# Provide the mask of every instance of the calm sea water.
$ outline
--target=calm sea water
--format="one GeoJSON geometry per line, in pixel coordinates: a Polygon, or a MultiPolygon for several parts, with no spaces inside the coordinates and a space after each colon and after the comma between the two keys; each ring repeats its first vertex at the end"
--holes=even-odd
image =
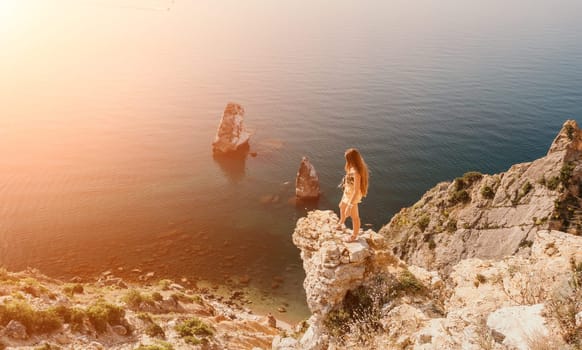
{"type": "Polygon", "coordinates": [[[345,148],[359,147],[371,169],[371,190],[360,209],[363,221],[378,229],[400,208],[411,205],[432,185],[474,169],[488,173],[504,171],[513,164],[542,157],[565,119],[582,120],[582,1],[524,1],[401,0],[389,1],[194,1],[178,0],[56,1],[3,0],[0,8],[0,263],[14,270],[32,266],[57,277],[91,276],[108,269],[155,271],[160,276],[209,280],[216,284],[248,274],[261,296],[288,301],[297,315],[305,314],[299,253],[290,241],[295,222],[306,212],[287,203],[294,193],[292,185],[302,155],[309,155],[319,174],[324,195],[318,207],[334,210],[341,194],[336,186],[342,176],[345,148]],[[223,109],[228,101],[240,102],[246,109],[246,126],[254,131],[250,148],[259,154],[242,161],[218,162],[213,159],[210,146],[223,109]],[[272,279],[283,277],[283,287],[271,289],[272,279]],[[275,197],[275,203],[263,204],[267,196],[275,197]]]}

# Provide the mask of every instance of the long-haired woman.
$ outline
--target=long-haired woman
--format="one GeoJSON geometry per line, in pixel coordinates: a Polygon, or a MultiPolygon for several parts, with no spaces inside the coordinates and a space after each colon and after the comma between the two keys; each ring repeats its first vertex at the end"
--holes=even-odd
{"type": "Polygon", "coordinates": [[[366,197],[368,190],[369,173],[368,168],[359,151],[354,148],[350,148],[345,153],[345,160],[346,158],[345,169],[346,173],[342,181],[343,195],[339,204],[340,212],[340,220],[336,228],[340,230],[343,228],[345,221],[348,217],[352,217],[353,231],[352,236],[343,238],[347,242],[352,242],[357,240],[361,224],[358,209],[358,205],[363,197],[366,197]]]}

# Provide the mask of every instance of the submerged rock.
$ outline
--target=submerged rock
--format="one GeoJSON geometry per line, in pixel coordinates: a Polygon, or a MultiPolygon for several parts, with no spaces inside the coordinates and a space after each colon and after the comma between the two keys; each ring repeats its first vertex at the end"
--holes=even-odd
{"type": "Polygon", "coordinates": [[[296,181],[296,198],[306,200],[319,198],[320,194],[320,190],[319,179],[316,170],[307,157],[303,157],[297,174],[296,181]]]}
{"type": "Polygon", "coordinates": [[[248,146],[250,135],[243,126],[243,120],[245,112],[243,107],[240,105],[232,102],[227,104],[220,122],[214,141],[212,145],[214,154],[228,154],[244,148],[248,146]]]}

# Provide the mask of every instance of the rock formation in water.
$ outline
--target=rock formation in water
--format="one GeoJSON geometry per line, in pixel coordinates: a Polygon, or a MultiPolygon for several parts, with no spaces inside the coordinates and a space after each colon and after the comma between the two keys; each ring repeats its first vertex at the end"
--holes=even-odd
{"type": "Polygon", "coordinates": [[[496,259],[515,254],[528,254],[536,233],[541,230],[551,229],[564,231],[579,235],[582,233],[582,202],[580,198],[582,170],[582,133],[575,121],[566,122],[551,146],[547,155],[532,162],[514,165],[507,172],[494,175],[485,175],[475,172],[469,172],[451,182],[443,182],[431,189],[412,207],[402,209],[379,232],[386,237],[397,255],[408,263],[436,270],[449,269],[462,259],[473,258],[496,259]]]}
{"type": "Polygon", "coordinates": [[[246,131],[243,125],[243,120],[245,112],[243,107],[240,105],[232,102],[227,104],[220,122],[213,144],[213,152],[218,155],[231,153],[243,149],[248,148],[250,136],[250,133],[246,131]]]}
{"type": "Polygon", "coordinates": [[[378,234],[368,229],[356,243],[343,243],[342,234],[333,229],[339,218],[331,211],[314,211],[298,221],[293,237],[294,244],[300,249],[306,276],[304,286],[311,314],[306,329],[297,329],[293,337],[275,337],[271,348],[279,350],[302,349],[498,349],[582,349],[582,213],[580,209],[582,133],[574,121],[567,121],[544,157],[533,162],[515,165],[503,174],[487,175],[470,172],[450,183],[441,183],[426,193],[414,206],[401,210],[378,234]]]}
{"type": "Polygon", "coordinates": [[[316,170],[307,157],[303,157],[297,174],[296,181],[296,196],[298,199],[302,199],[306,200],[319,198],[320,194],[320,190],[319,179],[316,170]]]}

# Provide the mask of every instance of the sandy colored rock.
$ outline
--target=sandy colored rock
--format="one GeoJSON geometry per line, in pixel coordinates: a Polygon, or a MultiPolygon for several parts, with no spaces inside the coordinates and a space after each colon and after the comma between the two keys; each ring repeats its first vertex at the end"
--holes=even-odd
{"type": "Polygon", "coordinates": [[[502,344],[522,350],[529,350],[528,340],[537,337],[546,337],[549,333],[545,324],[545,320],[542,314],[544,308],[544,304],[537,304],[529,306],[516,306],[501,308],[491,313],[487,319],[487,326],[503,336],[502,344]]]}
{"type": "Polygon", "coordinates": [[[454,181],[441,183],[432,188],[412,207],[402,209],[380,231],[399,258],[410,264],[448,273],[454,264],[466,258],[498,259],[515,254],[527,254],[535,233],[540,230],[551,229],[578,234],[582,234],[582,210],[576,209],[582,207],[579,193],[582,176],[582,133],[575,121],[567,121],[551,146],[546,156],[531,162],[513,165],[506,173],[490,175],[469,172],[454,181]]]}
{"type": "Polygon", "coordinates": [[[230,102],[226,106],[219,124],[218,129],[212,146],[214,154],[227,154],[248,146],[250,135],[246,130],[243,123],[245,112],[244,108],[238,104],[230,102]]]}
{"type": "Polygon", "coordinates": [[[307,157],[303,157],[300,164],[299,169],[297,173],[296,180],[296,197],[299,199],[315,199],[319,198],[320,194],[320,188],[319,179],[316,170],[307,157]]]}

